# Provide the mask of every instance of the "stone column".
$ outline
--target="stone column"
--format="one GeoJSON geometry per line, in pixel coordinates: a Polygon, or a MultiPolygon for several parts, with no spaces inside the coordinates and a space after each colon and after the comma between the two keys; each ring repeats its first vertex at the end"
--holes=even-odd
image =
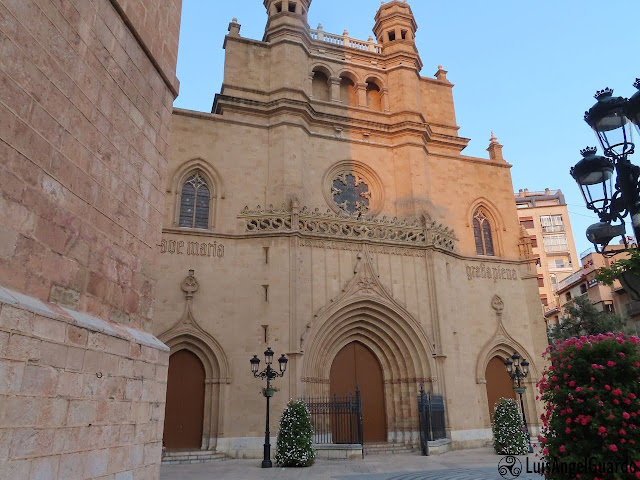
{"type": "Polygon", "coordinates": [[[367,97],[367,84],[365,83],[360,82],[355,85],[356,92],[358,96],[358,103],[360,107],[366,107],[368,106],[367,97]]]}
{"type": "Polygon", "coordinates": [[[389,103],[388,89],[389,88],[385,87],[381,89],[381,98],[382,110],[385,112],[390,112],[389,103]]]}
{"type": "Polygon", "coordinates": [[[331,101],[336,102],[341,102],[340,92],[340,88],[341,78],[332,76],[329,80],[330,86],[330,97],[331,101]]]}

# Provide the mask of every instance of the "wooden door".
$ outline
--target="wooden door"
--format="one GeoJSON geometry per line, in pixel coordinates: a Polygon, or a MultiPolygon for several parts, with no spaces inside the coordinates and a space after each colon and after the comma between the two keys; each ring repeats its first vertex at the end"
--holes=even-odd
{"type": "Polygon", "coordinates": [[[513,389],[513,383],[506,370],[504,359],[496,356],[490,360],[487,366],[485,379],[487,391],[488,405],[491,421],[493,421],[494,407],[500,398],[511,398],[516,399],[516,395],[513,389]]]}
{"type": "Polygon", "coordinates": [[[330,394],[344,395],[354,391],[358,383],[362,400],[363,430],[364,442],[387,442],[387,436],[385,402],[382,369],[379,362],[373,353],[361,343],[353,342],[342,348],[333,361],[330,373],[330,394]]]}
{"type": "Polygon", "coordinates": [[[199,358],[189,350],[181,350],[170,356],[168,374],[166,408],[165,412],[164,439],[167,450],[201,450],[203,425],[205,381],[205,370],[199,358]]]}

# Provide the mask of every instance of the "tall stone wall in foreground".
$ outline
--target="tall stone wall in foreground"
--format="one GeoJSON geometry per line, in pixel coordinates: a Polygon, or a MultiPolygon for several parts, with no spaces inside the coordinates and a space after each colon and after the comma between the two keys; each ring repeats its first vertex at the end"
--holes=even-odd
{"type": "Polygon", "coordinates": [[[179,88],[175,73],[182,0],[0,0],[0,478],[92,478],[118,474],[116,478],[157,478],[160,459],[168,353],[168,349],[149,334],[155,291],[155,257],[161,231],[164,181],[173,101],[179,88]]]}

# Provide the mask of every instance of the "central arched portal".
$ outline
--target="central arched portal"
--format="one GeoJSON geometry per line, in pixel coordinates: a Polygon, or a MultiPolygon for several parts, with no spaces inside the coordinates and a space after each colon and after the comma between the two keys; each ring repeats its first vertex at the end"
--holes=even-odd
{"type": "Polygon", "coordinates": [[[361,391],[363,426],[363,436],[364,442],[385,442],[387,438],[387,433],[383,375],[380,363],[371,350],[361,343],[354,341],[343,347],[334,358],[330,372],[330,394],[345,395],[356,390],[356,384],[361,391]]]}

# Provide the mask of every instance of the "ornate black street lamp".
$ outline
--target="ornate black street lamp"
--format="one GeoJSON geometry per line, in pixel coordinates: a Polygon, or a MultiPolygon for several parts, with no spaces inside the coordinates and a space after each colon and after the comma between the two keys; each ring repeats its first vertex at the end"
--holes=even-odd
{"type": "Polygon", "coordinates": [[[528,376],[529,372],[529,362],[525,359],[521,360],[521,356],[518,353],[514,353],[511,358],[505,358],[505,364],[507,372],[516,385],[514,389],[519,396],[523,421],[523,426],[527,434],[529,446],[529,452],[533,454],[533,449],[531,443],[531,438],[527,424],[524,406],[523,397],[526,387],[522,386],[521,380],[528,376]]]}
{"type": "MultiPolygon", "coordinates": [[[[629,156],[634,153],[635,146],[631,139],[634,124],[640,135],[640,91],[628,99],[613,96],[613,90],[607,88],[596,93],[596,104],[585,113],[585,120],[594,131],[602,148],[604,156],[597,155],[596,147],[588,147],[580,151],[583,157],[571,170],[571,174],[581,188],[587,207],[598,215],[601,221],[587,228],[587,238],[602,252],[612,239],[621,235],[626,243],[624,218],[630,215],[636,239],[640,238],[640,190],[639,186],[640,168],[630,162],[629,156]],[[613,185],[614,171],[616,179],[613,185]],[[619,220],[620,224],[613,224],[619,220]]],[[[640,78],[633,85],[640,90],[640,78]]]]}
{"type": "Polygon", "coordinates": [[[266,398],[266,425],[265,432],[264,455],[262,463],[262,468],[272,468],[272,463],[270,457],[270,442],[269,419],[269,403],[270,397],[274,395],[275,390],[271,388],[270,381],[278,377],[283,377],[287,367],[288,359],[283,353],[278,360],[279,366],[279,372],[271,367],[273,361],[274,353],[270,347],[264,352],[266,367],[262,372],[258,372],[260,361],[256,354],[250,361],[252,374],[257,378],[267,379],[267,387],[263,390],[263,394],[266,398]]]}

